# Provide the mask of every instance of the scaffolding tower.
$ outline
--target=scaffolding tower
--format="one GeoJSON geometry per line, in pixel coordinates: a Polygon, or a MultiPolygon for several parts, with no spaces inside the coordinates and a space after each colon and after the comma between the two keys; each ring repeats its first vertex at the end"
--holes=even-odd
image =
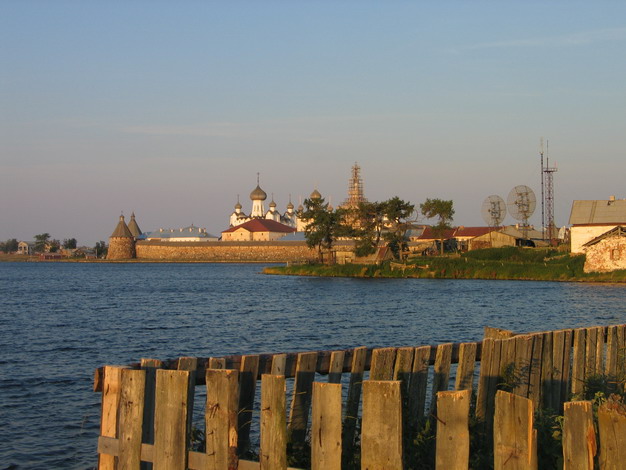
{"type": "Polygon", "coordinates": [[[347,208],[354,208],[358,207],[359,203],[366,202],[368,200],[364,197],[363,186],[363,182],[360,173],[361,167],[355,162],[352,168],[352,175],[349,181],[348,186],[348,198],[343,202],[342,207],[347,208]]]}

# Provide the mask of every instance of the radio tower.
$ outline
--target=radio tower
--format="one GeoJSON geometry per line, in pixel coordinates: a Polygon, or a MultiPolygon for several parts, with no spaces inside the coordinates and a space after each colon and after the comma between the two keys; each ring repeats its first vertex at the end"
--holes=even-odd
{"type": "Polygon", "coordinates": [[[544,239],[548,239],[551,244],[555,240],[557,235],[556,230],[556,226],[554,220],[554,196],[553,175],[557,170],[556,165],[550,168],[549,161],[549,142],[546,140],[546,152],[545,167],[544,164],[543,139],[541,139],[541,154],[542,176],[542,219],[544,234],[544,239]],[[544,216],[544,206],[545,208],[545,219],[544,216]]]}

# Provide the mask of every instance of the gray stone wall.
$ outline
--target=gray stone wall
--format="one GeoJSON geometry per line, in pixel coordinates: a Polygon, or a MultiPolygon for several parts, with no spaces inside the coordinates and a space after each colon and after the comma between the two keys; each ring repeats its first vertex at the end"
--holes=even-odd
{"type": "Polygon", "coordinates": [[[133,238],[119,237],[110,237],[109,240],[109,245],[107,257],[108,260],[120,260],[131,259],[135,258],[135,242],[133,238]]]}

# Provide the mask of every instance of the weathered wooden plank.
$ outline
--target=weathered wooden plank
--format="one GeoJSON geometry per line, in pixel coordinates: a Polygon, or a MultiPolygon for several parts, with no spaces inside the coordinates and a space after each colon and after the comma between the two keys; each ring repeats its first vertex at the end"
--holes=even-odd
{"type": "Polygon", "coordinates": [[[118,469],[139,470],[140,468],[142,437],[142,428],[145,388],[146,372],[142,370],[136,370],[126,369],[121,371],[121,388],[119,412],[119,452],[118,469]]]}
{"type": "Polygon", "coordinates": [[[376,381],[368,380],[363,383],[363,409],[361,443],[361,468],[369,470],[401,470],[403,466],[402,425],[402,418],[400,381],[376,381]]]}
{"type": "MultiPolygon", "coordinates": [[[[163,366],[163,361],[156,359],[142,358],[140,364],[141,369],[146,371],[145,393],[143,427],[142,425],[143,432],[142,441],[148,444],[154,444],[154,429],[155,403],[156,371],[163,366]]],[[[141,463],[142,470],[148,470],[152,469],[152,465],[147,463],[141,463]]]]}
{"type": "MultiPolygon", "coordinates": [[[[552,355],[551,362],[552,366],[549,375],[546,370],[545,380],[550,384],[549,389],[544,388],[544,406],[549,407],[559,412],[564,386],[566,389],[567,385],[563,380],[564,357],[565,351],[565,340],[566,338],[565,331],[555,331],[552,336],[552,355]]],[[[544,372],[542,368],[542,377],[544,372]]]]}
{"type": "Polygon", "coordinates": [[[586,338],[585,361],[585,371],[584,375],[585,379],[595,374],[596,373],[597,343],[597,328],[586,328],[586,338]]]}
{"type": "Polygon", "coordinates": [[[533,335],[533,344],[530,363],[530,371],[528,396],[533,402],[535,409],[539,409],[542,405],[543,385],[550,380],[542,381],[544,361],[547,369],[551,369],[552,363],[552,332],[545,333],[533,335]],[[546,347],[546,353],[544,357],[544,344],[546,347]]]}
{"type": "Polygon", "coordinates": [[[467,470],[469,466],[470,443],[469,428],[469,415],[471,391],[467,389],[462,391],[446,392],[438,392],[437,397],[437,411],[436,456],[436,468],[440,470],[467,470]]]}
{"type": "Polygon", "coordinates": [[[254,403],[259,362],[259,357],[255,355],[243,356],[239,372],[239,393],[238,416],[238,452],[240,456],[249,449],[250,443],[250,429],[254,407],[254,403]]]}
{"type": "Polygon", "coordinates": [[[573,334],[574,336],[573,330],[565,330],[565,339],[564,344],[565,344],[563,357],[562,382],[560,405],[559,411],[562,410],[562,404],[570,399],[572,379],[572,356],[573,334]]]}
{"type": "Polygon", "coordinates": [[[438,346],[436,356],[434,368],[434,372],[432,392],[433,392],[431,403],[431,411],[436,415],[437,403],[437,393],[441,391],[448,391],[451,362],[452,343],[446,343],[438,346]]]}
{"type": "Polygon", "coordinates": [[[239,371],[233,370],[206,369],[206,377],[207,397],[205,414],[206,444],[207,466],[204,470],[236,470],[238,464],[237,447],[238,381],[239,371]]]}
{"type": "MultiPolygon", "coordinates": [[[[103,374],[103,384],[101,408],[100,435],[106,437],[117,438],[118,414],[121,392],[121,378],[122,366],[105,366],[103,374]]],[[[115,458],[111,455],[104,453],[100,453],[98,460],[98,468],[101,470],[113,470],[116,468],[115,463],[115,458]]]]}
{"type": "Polygon", "coordinates": [[[596,350],[596,355],[595,374],[604,374],[604,356],[606,331],[606,327],[600,326],[596,328],[597,337],[596,350]]]}
{"type": "Polygon", "coordinates": [[[187,422],[187,434],[190,440],[191,438],[191,434],[193,418],[193,412],[195,396],[196,373],[197,369],[198,361],[197,357],[180,357],[178,363],[177,370],[185,370],[189,372],[189,380],[188,403],[187,409],[188,413],[187,422]]]}
{"type": "Polygon", "coordinates": [[[287,455],[286,451],[287,443],[286,414],[286,395],[285,376],[262,375],[261,397],[260,448],[260,470],[283,470],[287,468],[287,455]]]}
{"type": "Polygon", "coordinates": [[[345,351],[334,351],[331,355],[330,362],[328,378],[328,383],[341,383],[341,379],[344,365],[345,351]]]}
{"type": "Polygon", "coordinates": [[[359,347],[354,349],[352,357],[350,381],[343,424],[342,445],[343,450],[342,453],[343,466],[347,468],[347,461],[352,455],[355,442],[356,428],[358,420],[358,412],[361,394],[367,351],[367,347],[359,347]]]}
{"type": "Polygon", "coordinates": [[[342,424],[341,420],[342,406],[341,384],[337,383],[324,384],[316,382],[313,386],[311,441],[311,470],[341,470],[342,456],[342,424]]]}
{"type": "Polygon", "coordinates": [[[564,403],[563,442],[563,470],[594,470],[594,458],[597,448],[593,420],[592,403],[589,401],[578,401],[564,403]]]}
{"type": "Polygon", "coordinates": [[[618,338],[617,334],[618,326],[610,326],[607,331],[607,348],[606,361],[605,374],[613,379],[617,377],[618,351],[618,338]]]}
{"type": "Polygon", "coordinates": [[[224,358],[220,358],[210,357],[207,363],[209,369],[225,369],[226,367],[226,361],[224,358]]]}
{"type": "Polygon", "coordinates": [[[620,325],[617,329],[618,356],[617,363],[617,377],[624,377],[626,374],[626,325],[620,325]]]}
{"type": "Polygon", "coordinates": [[[584,390],[585,378],[585,360],[586,346],[585,342],[586,336],[586,331],[583,327],[578,329],[574,330],[573,337],[573,357],[571,381],[571,390],[572,394],[577,395],[581,394],[584,390]]]}
{"type": "Polygon", "coordinates": [[[285,375],[287,356],[287,354],[283,353],[281,354],[277,354],[273,356],[271,370],[271,375],[285,375]]]}
{"type": "Polygon", "coordinates": [[[607,401],[598,408],[598,426],[600,446],[599,453],[600,470],[623,470],[626,462],[626,409],[623,404],[607,401]]]}
{"type": "Polygon", "coordinates": [[[487,338],[482,341],[482,350],[479,375],[479,379],[476,406],[476,416],[479,421],[485,421],[487,415],[488,395],[490,383],[492,381],[491,372],[491,365],[493,360],[495,344],[495,340],[487,338]]]}
{"type": "Polygon", "coordinates": [[[457,391],[464,390],[472,390],[473,386],[473,380],[475,367],[477,344],[475,343],[461,343],[459,350],[459,354],[458,365],[456,375],[455,388],[457,391]]]}
{"type": "Polygon", "coordinates": [[[396,348],[379,348],[372,351],[372,358],[370,372],[370,380],[392,380],[396,353],[396,348]]]}
{"type": "Polygon", "coordinates": [[[495,403],[495,396],[499,385],[502,381],[502,374],[504,366],[501,355],[503,344],[514,344],[516,339],[512,338],[507,340],[495,340],[493,348],[492,359],[490,364],[489,379],[488,383],[485,416],[485,421],[486,429],[488,432],[493,424],[493,420],[495,403]]]}
{"type": "Polygon", "coordinates": [[[287,431],[290,442],[297,444],[301,444],[305,441],[308,423],[312,392],[312,385],[314,380],[317,360],[317,352],[311,352],[298,354],[298,360],[296,368],[296,373],[294,385],[294,392],[291,404],[287,431]]]}
{"type": "Polygon", "coordinates": [[[431,346],[424,346],[415,348],[412,370],[412,376],[409,388],[409,416],[408,425],[413,429],[415,429],[419,420],[424,416],[428,379],[428,374],[431,346]]]}
{"type": "Polygon", "coordinates": [[[495,339],[507,339],[516,335],[513,331],[493,327],[485,326],[484,329],[484,338],[495,339]]]}
{"type": "Polygon", "coordinates": [[[515,362],[516,366],[515,372],[516,378],[515,376],[516,385],[513,391],[516,394],[528,398],[529,394],[530,371],[532,350],[534,341],[534,336],[528,335],[515,336],[515,351],[516,358],[515,362]]]}
{"type": "Polygon", "coordinates": [[[499,390],[496,395],[493,430],[494,440],[494,470],[528,470],[536,460],[533,433],[533,405],[529,399],[499,390]]]}
{"type": "Polygon", "coordinates": [[[187,414],[189,382],[189,371],[157,370],[156,376],[154,457],[154,470],[183,470],[187,468],[188,447],[187,424],[187,414]]]}

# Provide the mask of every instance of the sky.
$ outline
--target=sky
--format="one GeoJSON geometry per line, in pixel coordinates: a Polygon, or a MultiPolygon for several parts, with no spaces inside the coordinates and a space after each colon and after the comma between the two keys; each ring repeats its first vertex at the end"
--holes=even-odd
{"type": "MultiPolygon", "coordinates": [[[[547,140],[547,156],[559,169],[554,175],[556,225],[567,224],[574,199],[626,198],[626,2],[530,1],[415,2],[331,1],[54,1],[4,0],[0,7],[0,239],[30,240],[44,231],[56,239],[76,238],[81,246],[108,239],[122,212],[127,218],[134,212],[142,231],[197,225],[217,235],[226,228],[238,196],[246,214],[252,209],[249,195],[258,182],[283,212],[290,197],[296,206],[316,188],[335,206],[345,199],[352,164],[360,164],[366,198],[375,202],[397,196],[418,205],[428,198],[453,199],[456,225],[485,225],[480,212],[484,199],[494,194],[506,199],[514,186],[527,185],[537,193],[538,207],[530,222],[541,225],[540,138],[547,140]]],[[[504,223],[517,222],[509,214],[504,223]]]]}

